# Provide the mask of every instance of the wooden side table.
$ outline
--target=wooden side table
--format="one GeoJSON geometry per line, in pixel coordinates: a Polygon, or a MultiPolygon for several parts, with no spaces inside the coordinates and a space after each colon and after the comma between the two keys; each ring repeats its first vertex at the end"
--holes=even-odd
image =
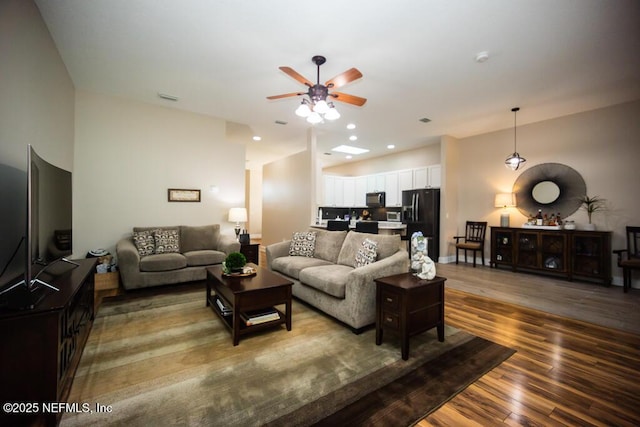
{"type": "Polygon", "coordinates": [[[401,340],[401,353],[404,360],[408,359],[410,337],[436,327],[439,341],[444,342],[444,284],[446,278],[437,276],[432,280],[421,279],[410,273],[403,273],[375,280],[377,288],[376,311],[376,344],[381,345],[384,330],[394,331],[400,334],[401,340]]]}
{"type": "Polygon", "coordinates": [[[259,249],[260,243],[249,243],[247,244],[241,244],[240,252],[246,256],[247,262],[253,263],[259,266],[259,249]]]}

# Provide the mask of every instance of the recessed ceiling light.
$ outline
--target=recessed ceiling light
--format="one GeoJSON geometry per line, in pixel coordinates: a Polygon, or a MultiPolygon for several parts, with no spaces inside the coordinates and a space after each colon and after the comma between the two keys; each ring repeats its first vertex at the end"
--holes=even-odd
{"type": "Polygon", "coordinates": [[[253,136],[253,140],[256,141],[261,141],[262,138],[261,137],[256,135],[257,136],[253,136]]]}
{"type": "Polygon", "coordinates": [[[352,159],[352,156],[350,155],[348,155],[344,157],[347,159],[352,159]]]}
{"type": "Polygon", "coordinates": [[[288,122],[280,120],[276,120],[275,123],[281,125],[286,125],[288,122]]]}
{"type": "Polygon", "coordinates": [[[344,145],[340,145],[332,149],[332,151],[355,155],[362,154],[370,151],[367,149],[356,147],[344,145]]]}
{"type": "Polygon", "coordinates": [[[419,121],[425,123],[429,123],[431,120],[425,117],[424,118],[420,118],[419,121]]]}
{"type": "Polygon", "coordinates": [[[359,138],[355,135],[351,135],[349,138],[350,141],[355,141],[359,138]]]}
{"type": "Polygon", "coordinates": [[[356,125],[352,123],[350,123],[346,125],[347,129],[352,130],[356,128],[356,125]]]}
{"type": "Polygon", "coordinates": [[[394,149],[395,147],[396,146],[392,144],[388,144],[390,145],[387,145],[387,149],[394,149]]]}

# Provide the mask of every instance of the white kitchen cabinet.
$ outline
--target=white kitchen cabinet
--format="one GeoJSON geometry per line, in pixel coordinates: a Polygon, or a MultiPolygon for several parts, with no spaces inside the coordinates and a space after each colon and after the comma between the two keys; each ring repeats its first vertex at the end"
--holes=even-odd
{"type": "Polygon", "coordinates": [[[427,188],[429,180],[429,175],[427,167],[417,168],[413,169],[413,185],[412,189],[427,188]]]}
{"type": "Polygon", "coordinates": [[[386,186],[385,181],[385,179],[386,173],[378,173],[380,174],[375,174],[375,189],[372,191],[377,191],[377,192],[381,191],[385,191],[386,186]]]}
{"type": "Polygon", "coordinates": [[[347,207],[351,207],[355,206],[356,195],[355,188],[355,177],[342,177],[343,191],[343,201],[341,206],[347,207]]]}
{"type": "Polygon", "coordinates": [[[398,185],[398,172],[391,172],[384,174],[385,181],[385,185],[384,190],[386,194],[386,207],[393,207],[400,206],[399,194],[398,185]]]}
{"type": "Polygon", "coordinates": [[[375,192],[376,190],[376,176],[374,175],[368,175],[366,176],[367,184],[367,192],[375,192]]]}
{"type": "Polygon", "coordinates": [[[426,188],[440,188],[441,184],[441,165],[432,165],[425,167],[417,168],[413,169],[413,189],[426,188]]]}
{"type": "Polygon", "coordinates": [[[323,206],[335,206],[335,176],[331,175],[323,175],[323,206]]]}
{"type": "Polygon", "coordinates": [[[334,186],[334,205],[332,206],[340,207],[344,206],[344,178],[336,175],[334,186]]]}
{"type": "Polygon", "coordinates": [[[344,178],[339,176],[329,175],[323,175],[324,187],[324,206],[343,206],[344,200],[344,178]]]}
{"type": "Polygon", "coordinates": [[[323,175],[323,197],[321,198],[323,206],[350,207],[366,207],[366,193],[384,191],[386,195],[386,207],[393,207],[401,206],[401,199],[402,191],[423,188],[441,188],[441,165],[432,165],[423,167],[354,177],[347,177],[332,175],[323,175]]]}
{"type": "Polygon", "coordinates": [[[429,172],[429,184],[431,188],[440,188],[441,186],[441,165],[433,165],[428,168],[429,172]]]}
{"type": "Polygon", "coordinates": [[[359,176],[355,178],[355,206],[362,207],[366,206],[367,181],[367,176],[359,176]]]}
{"type": "Polygon", "coordinates": [[[398,171],[398,190],[400,194],[405,190],[410,190],[415,188],[413,182],[413,176],[414,170],[410,169],[398,171]]]}

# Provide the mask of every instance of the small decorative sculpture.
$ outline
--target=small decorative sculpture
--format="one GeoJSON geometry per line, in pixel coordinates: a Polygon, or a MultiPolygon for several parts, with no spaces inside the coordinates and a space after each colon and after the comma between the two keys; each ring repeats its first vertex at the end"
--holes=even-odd
{"type": "Polygon", "coordinates": [[[427,239],[419,231],[413,233],[411,237],[411,269],[418,278],[431,280],[435,277],[436,273],[435,263],[429,258],[427,250],[427,239]]]}

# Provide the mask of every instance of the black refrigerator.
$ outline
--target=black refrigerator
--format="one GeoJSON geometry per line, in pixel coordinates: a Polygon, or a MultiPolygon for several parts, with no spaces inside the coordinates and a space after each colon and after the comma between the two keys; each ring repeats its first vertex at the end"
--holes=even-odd
{"type": "Polygon", "coordinates": [[[434,262],[438,262],[439,254],[440,202],[440,189],[418,189],[402,191],[402,222],[407,225],[407,231],[406,238],[410,240],[412,234],[417,231],[421,231],[424,236],[428,238],[428,255],[434,262]]]}

